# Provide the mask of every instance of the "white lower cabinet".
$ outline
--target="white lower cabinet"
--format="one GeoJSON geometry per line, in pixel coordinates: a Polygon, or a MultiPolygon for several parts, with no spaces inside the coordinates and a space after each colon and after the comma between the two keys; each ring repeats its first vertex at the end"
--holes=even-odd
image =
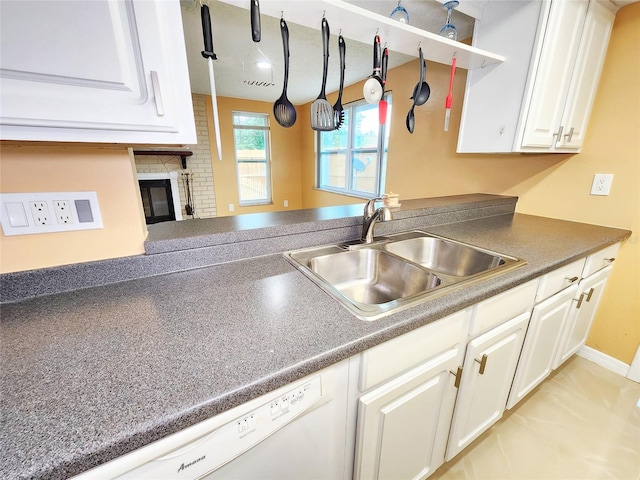
{"type": "Polygon", "coordinates": [[[570,315],[562,335],[561,345],[554,362],[554,369],[560,365],[585,345],[588,334],[594,318],[606,284],[613,267],[609,266],[589,276],[581,281],[572,305],[570,315]]]}
{"type": "Polygon", "coordinates": [[[573,285],[539,304],[534,308],[516,373],[507,405],[507,409],[511,408],[551,373],[554,358],[559,349],[561,340],[561,334],[568,319],[574,296],[578,289],[578,285],[573,285]]]}
{"type": "Polygon", "coordinates": [[[359,480],[382,479],[426,479],[446,461],[453,458],[503,416],[505,408],[511,408],[547,377],[549,373],[584,345],[619,246],[616,244],[559,268],[529,282],[487,299],[468,309],[432,323],[377,346],[361,354],[358,392],[351,405],[357,404],[357,427],[353,477],[359,480]]]}
{"type": "Polygon", "coordinates": [[[460,363],[459,348],[454,348],[360,397],[358,416],[359,425],[358,436],[359,441],[355,474],[356,479],[423,479],[435,471],[444,461],[444,453],[456,392],[453,375],[460,363]]]}
{"type": "Polygon", "coordinates": [[[482,433],[502,417],[529,321],[531,311],[527,311],[471,341],[468,345],[460,383],[446,456],[447,462],[451,459],[482,433]]]}

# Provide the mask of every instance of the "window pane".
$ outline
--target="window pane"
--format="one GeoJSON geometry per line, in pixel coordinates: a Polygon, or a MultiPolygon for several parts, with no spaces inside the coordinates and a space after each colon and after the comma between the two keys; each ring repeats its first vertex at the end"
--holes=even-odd
{"type": "Polygon", "coordinates": [[[354,126],[355,130],[353,139],[354,143],[354,148],[369,148],[378,149],[378,136],[380,128],[378,113],[378,104],[368,105],[357,107],[355,111],[354,126]]]}
{"type": "Polygon", "coordinates": [[[254,114],[242,112],[233,112],[235,153],[237,169],[238,192],[240,205],[259,204],[264,204],[271,201],[269,154],[269,132],[268,115],[262,114],[254,114]]]}
{"type": "Polygon", "coordinates": [[[268,126],[267,121],[267,117],[264,115],[251,115],[240,113],[233,113],[233,119],[234,125],[253,126],[268,126]]]}
{"type": "Polygon", "coordinates": [[[369,152],[365,153],[353,153],[352,172],[352,180],[353,190],[372,194],[376,194],[378,160],[378,156],[376,152],[369,152]]]}
{"type": "Polygon", "coordinates": [[[238,160],[249,158],[256,159],[254,158],[265,159],[266,157],[266,151],[265,147],[266,143],[266,131],[261,130],[241,129],[234,129],[235,145],[238,160]]]}
{"type": "Polygon", "coordinates": [[[154,187],[149,189],[152,203],[153,207],[154,216],[165,216],[170,214],[168,203],[167,193],[166,188],[162,187],[154,187]]]}
{"type": "Polygon", "coordinates": [[[326,187],[340,188],[342,189],[346,188],[346,156],[345,152],[338,152],[336,153],[327,153],[321,155],[321,162],[323,166],[321,170],[321,186],[326,187]]]}
{"type": "Polygon", "coordinates": [[[348,110],[344,110],[345,117],[343,125],[340,129],[327,132],[322,132],[320,136],[321,140],[321,150],[323,151],[327,150],[344,149],[348,148],[348,110]]]}
{"type": "Polygon", "coordinates": [[[244,162],[238,161],[238,168],[239,197],[241,202],[247,202],[259,200],[264,200],[267,196],[267,170],[265,162],[244,162]]]}

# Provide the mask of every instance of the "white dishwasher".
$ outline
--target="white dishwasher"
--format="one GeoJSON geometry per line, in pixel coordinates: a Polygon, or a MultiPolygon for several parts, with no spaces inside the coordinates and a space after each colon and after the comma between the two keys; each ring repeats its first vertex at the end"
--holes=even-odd
{"type": "Polygon", "coordinates": [[[77,476],[75,480],[98,479],[140,479],[275,480],[292,479],[338,480],[351,478],[352,462],[351,444],[354,440],[354,427],[350,429],[347,421],[348,413],[349,359],[337,364],[158,441],[77,476]]]}

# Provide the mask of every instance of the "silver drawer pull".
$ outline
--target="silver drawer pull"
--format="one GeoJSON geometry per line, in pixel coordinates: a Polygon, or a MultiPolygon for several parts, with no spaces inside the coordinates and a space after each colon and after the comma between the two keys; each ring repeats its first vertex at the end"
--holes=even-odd
{"type": "Polygon", "coordinates": [[[567,139],[566,142],[569,143],[572,141],[572,137],[574,132],[574,127],[571,127],[571,128],[568,134],[566,134],[563,136],[567,139]]]}
{"type": "Polygon", "coordinates": [[[609,263],[613,263],[615,261],[615,257],[611,257],[613,258],[604,258],[604,261],[609,263]]]}
{"type": "Polygon", "coordinates": [[[565,277],[565,278],[569,283],[573,283],[579,280],[579,277],[577,276],[576,276],[569,278],[570,277],[565,277]]]}
{"type": "Polygon", "coordinates": [[[557,137],[554,143],[557,144],[561,139],[562,138],[563,126],[560,126],[558,130],[558,132],[553,134],[554,137],[557,137]]]}

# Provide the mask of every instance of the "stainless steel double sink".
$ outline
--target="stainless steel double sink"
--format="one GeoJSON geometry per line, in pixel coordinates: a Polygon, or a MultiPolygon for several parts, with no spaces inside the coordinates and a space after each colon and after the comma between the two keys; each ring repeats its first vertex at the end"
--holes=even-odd
{"type": "Polygon", "coordinates": [[[365,320],[373,320],[447,293],[456,288],[489,278],[525,264],[524,260],[421,231],[411,231],[386,237],[371,243],[340,244],[302,249],[284,253],[285,258],[358,317],[365,320]]]}

